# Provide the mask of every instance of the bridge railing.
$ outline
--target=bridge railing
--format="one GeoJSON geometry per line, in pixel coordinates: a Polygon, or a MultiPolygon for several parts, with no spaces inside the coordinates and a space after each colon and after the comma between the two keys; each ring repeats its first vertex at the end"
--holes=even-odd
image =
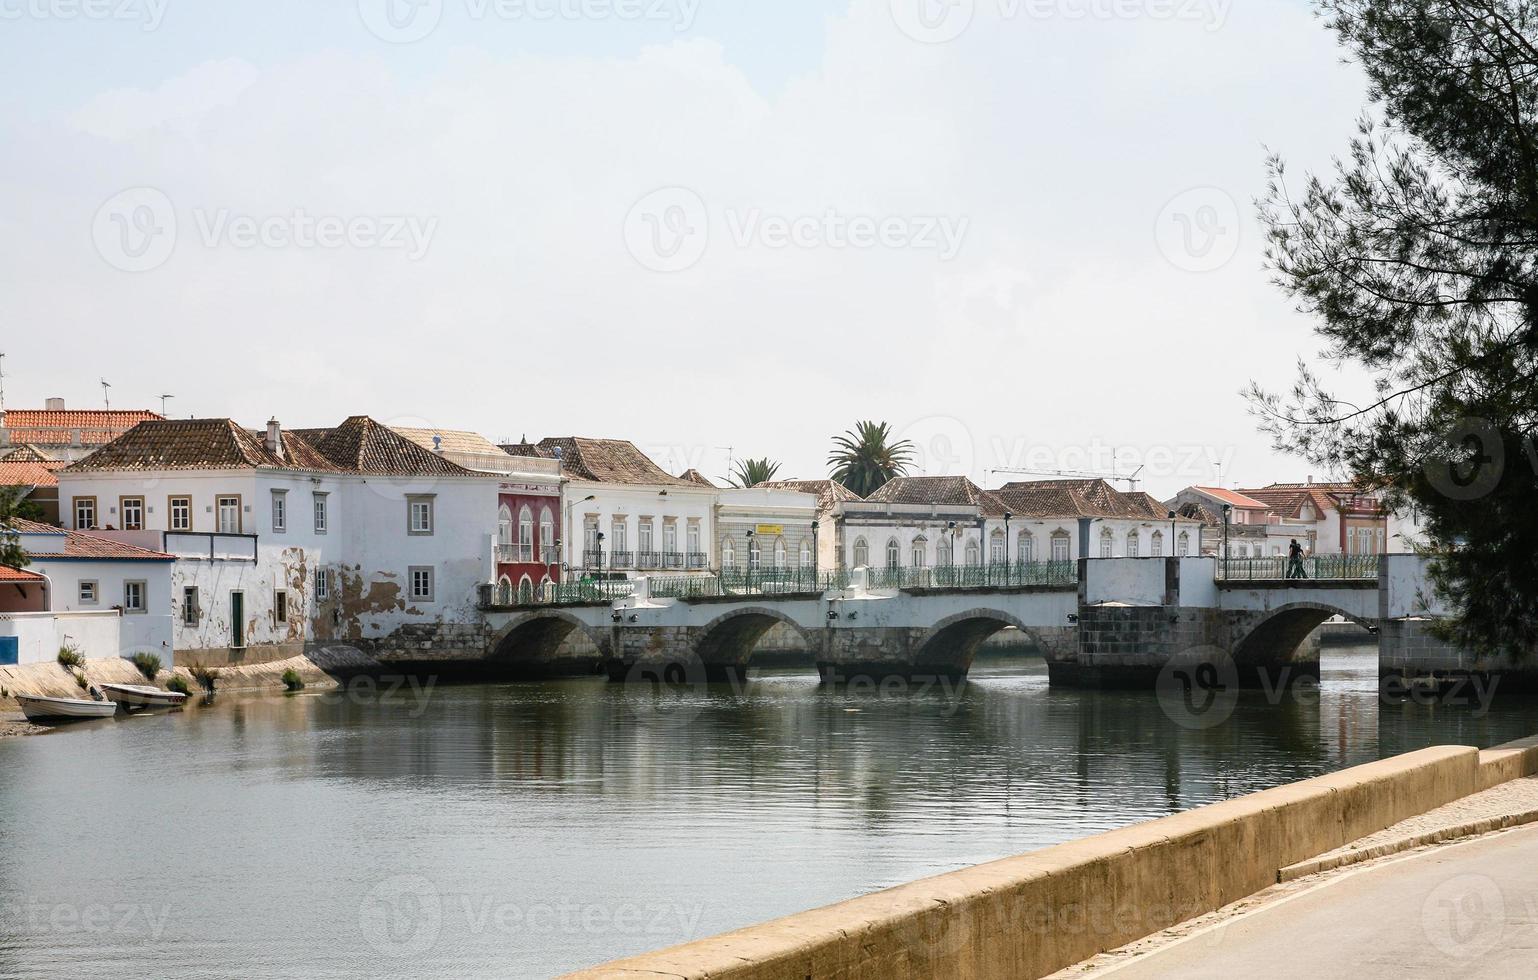
{"type": "Polygon", "coordinates": [[[1235,581],[1275,581],[1293,579],[1307,579],[1333,581],[1362,580],[1378,579],[1381,555],[1326,555],[1308,557],[1295,562],[1284,556],[1219,559],[1217,575],[1220,580],[1235,581]]]}
{"type": "Polygon", "coordinates": [[[1020,562],[914,568],[908,567],[871,569],[871,585],[875,588],[924,589],[956,589],[1021,586],[1070,586],[1078,583],[1077,563],[1070,561],[1053,562],[1020,562]]]}
{"type": "Polygon", "coordinates": [[[481,609],[489,609],[524,606],[550,606],[590,604],[627,598],[634,593],[635,582],[627,580],[581,580],[547,584],[540,588],[513,589],[509,587],[487,584],[479,586],[479,604],[481,609]]]}

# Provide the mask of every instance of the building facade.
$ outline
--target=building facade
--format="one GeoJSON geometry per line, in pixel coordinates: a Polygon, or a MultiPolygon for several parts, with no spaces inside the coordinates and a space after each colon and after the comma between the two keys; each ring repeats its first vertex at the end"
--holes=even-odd
{"type": "Polygon", "coordinates": [[[718,491],[717,518],[719,568],[726,570],[811,570],[819,566],[817,552],[820,527],[817,498],[812,493],[766,486],[743,489],[730,488],[718,491]]]}

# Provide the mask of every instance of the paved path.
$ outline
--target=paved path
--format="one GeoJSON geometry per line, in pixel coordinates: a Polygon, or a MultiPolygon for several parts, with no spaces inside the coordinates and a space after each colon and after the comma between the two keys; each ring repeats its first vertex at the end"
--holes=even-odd
{"type": "Polygon", "coordinates": [[[1433,849],[1320,879],[1319,884],[1097,975],[1126,980],[1175,977],[1230,980],[1235,977],[1348,977],[1352,980],[1404,980],[1409,977],[1513,978],[1538,976],[1538,828],[1537,824],[1433,849]]]}

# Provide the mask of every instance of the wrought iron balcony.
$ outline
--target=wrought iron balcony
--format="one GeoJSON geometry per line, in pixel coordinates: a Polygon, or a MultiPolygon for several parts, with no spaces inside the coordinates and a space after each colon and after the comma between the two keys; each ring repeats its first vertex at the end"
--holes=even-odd
{"type": "Polygon", "coordinates": [[[687,556],[687,567],[690,569],[703,569],[708,568],[708,557],[705,553],[691,552],[687,556]]]}
{"type": "Polygon", "coordinates": [[[681,569],[685,567],[685,557],[684,553],[678,552],[665,552],[663,555],[664,563],[663,567],[670,569],[681,569]]]}
{"type": "Polygon", "coordinates": [[[635,568],[640,569],[659,569],[664,568],[664,557],[661,552],[647,551],[641,551],[636,554],[635,568]]]}
{"type": "Polygon", "coordinates": [[[609,567],[614,568],[629,568],[633,566],[634,556],[632,552],[626,551],[614,551],[609,553],[609,567]]]}
{"type": "Polygon", "coordinates": [[[603,567],[605,560],[605,553],[601,550],[584,550],[583,553],[582,563],[584,568],[599,568],[603,567]]]}

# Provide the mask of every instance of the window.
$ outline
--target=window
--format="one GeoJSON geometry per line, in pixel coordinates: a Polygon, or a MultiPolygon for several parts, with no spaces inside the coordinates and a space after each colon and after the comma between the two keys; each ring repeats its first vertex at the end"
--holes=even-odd
{"type": "Polygon", "coordinates": [[[96,497],[76,497],[74,500],[75,530],[89,530],[96,527],[96,497]]]}
{"type": "Polygon", "coordinates": [[[886,565],[888,569],[895,569],[901,566],[901,549],[897,540],[894,538],[888,540],[885,551],[886,565]]]}
{"type": "Polygon", "coordinates": [[[143,530],[145,512],[144,497],[120,497],[120,507],[121,529],[126,530],[143,530]]]}
{"type": "Polygon", "coordinates": [[[231,637],[230,646],[234,649],[244,649],[246,645],[246,632],[244,595],[243,591],[231,591],[230,596],[230,613],[231,637]]]}
{"type": "Polygon", "coordinates": [[[323,602],[329,599],[330,587],[330,578],[328,569],[317,569],[315,573],[315,585],[314,589],[317,602],[323,602]]]}
{"type": "Polygon", "coordinates": [[[274,490],[271,494],[271,524],[273,533],[286,533],[287,525],[287,490],[274,490]]]}
{"type": "Polygon", "coordinates": [[[913,541],[910,548],[910,565],[915,568],[924,568],[927,563],[927,539],[921,536],[913,541]]]}
{"type": "MultiPolygon", "coordinates": [[[[594,516],[585,517],[584,528],[584,550],[589,553],[594,553],[599,549],[598,528],[598,518],[594,516]]],[[[509,532],[509,543],[511,543],[511,532],[509,532]]]]}
{"type": "Polygon", "coordinates": [[[1031,563],[1035,561],[1034,546],[1034,537],[1029,531],[1021,531],[1018,536],[1018,560],[1023,563],[1031,563]]]}
{"type": "Polygon", "coordinates": [[[237,496],[218,496],[216,500],[217,528],[218,533],[225,534],[237,534],[241,532],[241,499],[237,496]]]}
{"type": "Polygon", "coordinates": [[[663,547],[665,552],[670,555],[677,553],[678,548],[676,523],[665,523],[663,527],[663,547]]]}
{"type": "Polygon", "coordinates": [[[692,522],[687,527],[686,538],[688,551],[691,555],[700,553],[700,533],[699,524],[692,522]]]}
{"type": "Polygon", "coordinates": [[[965,561],[968,566],[979,566],[981,563],[981,547],[980,542],[974,539],[970,539],[966,542],[965,549],[965,561]]]}
{"type": "Polygon", "coordinates": [[[803,540],[800,547],[799,558],[799,568],[806,569],[812,567],[811,550],[809,543],[803,540]]]}
{"type": "Polygon", "coordinates": [[[1104,528],[1100,536],[1099,555],[1102,559],[1110,558],[1114,557],[1114,548],[1112,532],[1109,528],[1104,528]]]}
{"type": "Polygon", "coordinates": [[[853,554],[853,561],[854,567],[867,567],[869,564],[869,548],[866,541],[863,537],[857,539],[854,545],[853,554]]]}
{"type": "Polygon", "coordinates": [[[1056,562],[1065,562],[1070,560],[1071,553],[1070,538],[1066,531],[1056,531],[1051,538],[1051,561],[1056,562]]]}
{"type": "Polygon", "coordinates": [[[1002,530],[995,529],[990,536],[989,555],[991,564],[1004,564],[1007,560],[1006,538],[1002,530]]]}
{"type": "Polygon", "coordinates": [[[408,505],[408,535],[426,536],[434,534],[434,498],[430,495],[416,495],[407,497],[408,505]]]}
{"type": "Polygon", "coordinates": [[[521,604],[528,604],[534,602],[534,585],[532,579],[529,575],[525,574],[520,581],[518,589],[518,599],[521,604]]]}
{"type": "Polygon", "coordinates": [[[1128,533],[1126,541],[1126,556],[1130,558],[1137,558],[1140,554],[1140,543],[1138,534],[1135,530],[1128,533]]]}
{"type": "Polygon", "coordinates": [[[173,496],[168,499],[169,523],[169,531],[190,531],[192,527],[192,507],[191,496],[173,496]]]}
{"type": "Polygon", "coordinates": [[[722,569],[730,569],[735,567],[735,552],[733,544],[730,538],[723,540],[721,552],[722,569]]]}
{"type": "Polygon", "coordinates": [[[1177,556],[1184,557],[1189,555],[1189,549],[1190,541],[1188,532],[1182,531],[1179,535],[1177,541],[1177,556]]]}
{"type": "Polygon", "coordinates": [[[314,530],[316,534],[326,534],[329,526],[328,494],[323,492],[314,492],[313,497],[314,530]]]}
{"type": "Polygon", "coordinates": [[[98,582],[94,580],[83,580],[78,582],[78,602],[83,605],[96,605],[99,600],[98,582]]]}
{"type": "Polygon", "coordinates": [[[194,586],[188,586],[183,588],[182,609],[182,622],[184,626],[193,627],[197,626],[201,617],[200,601],[198,588],[194,586]]]}
{"type": "Polygon", "coordinates": [[[511,605],[513,600],[513,586],[511,580],[508,576],[504,575],[499,578],[497,586],[497,603],[504,606],[511,605]]]}
{"type": "Polygon", "coordinates": [[[286,624],[288,620],[288,603],[287,592],[284,590],[276,590],[274,596],[273,612],[275,624],[286,624]]]}
{"type": "Polygon", "coordinates": [[[146,611],[145,599],[147,584],[143,581],[124,581],[124,613],[142,613],[146,611]]]}
{"type": "Polygon", "coordinates": [[[623,518],[616,518],[611,523],[611,538],[609,543],[611,552],[628,552],[628,521],[623,518]]]}
{"type": "Polygon", "coordinates": [[[776,569],[783,569],[787,567],[788,561],[788,550],[785,542],[782,537],[775,541],[774,556],[774,564],[776,569]]]}
{"type": "Polygon", "coordinates": [[[409,569],[410,597],[413,601],[431,602],[434,598],[434,568],[430,566],[414,566],[409,569]]]}
{"type": "Polygon", "coordinates": [[[528,506],[522,506],[519,513],[518,542],[518,561],[523,562],[532,562],[534,546],[534,527],[532,511],[528,506]]]}
{"type": "Polygon", "coordinates": [[[750,538],[749,543],[749,565],[750,569],[756,570],[761,567],[761,543],[759,537],[755,536],[750,538]]]}
{"type": "Polygon", "coordinates": [[[950,535],[937,542],[936,554],[938,567],[951,567],[954,563],[954,542],[950,535]]]}
{"type": "Polygon", "coordinates": [[[1164,540],[1162,531],[1156,530],[1152,533],[1151,540],[1151,555],[1154,557],[1164,557],[1164,540]]]}
{"type": "Polygon", "coordinates": [[[552,564],[559,560],[555,552],[555,531],[551,510],[547,507],[542,509],[540,517],[540,548],[541,560],[547,564],[552,564]]]}

